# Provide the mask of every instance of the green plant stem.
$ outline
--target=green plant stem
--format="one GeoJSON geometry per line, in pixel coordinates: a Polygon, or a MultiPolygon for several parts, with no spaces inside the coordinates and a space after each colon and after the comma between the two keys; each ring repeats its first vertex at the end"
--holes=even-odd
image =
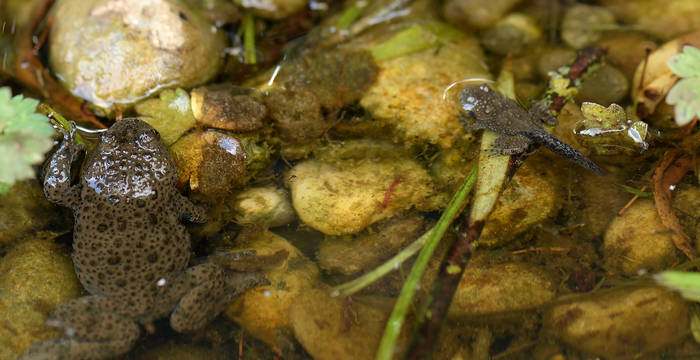
{"type": "Polygon", "coordinates": [[[442,237],[454,219],[459,213],[466,197],[475,183],[477,171],[477,166],[473,166],[470,172],[461,186],[453,197],[432,231],[431,232],[425,245],[419,254],[402,288],[399,296],[391,314],[387,322],[376,356],[376,360],[390,360],[393,356],[397,341],[404,323],[408,309],[413,302],[413,298],[420,280],[426,268],[429,261],[442,237]]]}
{"type": "Polygon", "coordinates": [[[359,17],[364,9],[369,5],[370,1],[368,0],[366,1],[357,1],[352,5],[345,10],[343,12],[340,17],[336,23],[336,27],[339,29],[348,29],[353,22],[359,17]]]}
{"type": "Polygon", "coordinates": [[[244,34],[243,33],[244,39],[244,59],[245,63],[250,64],[256,64],[255,32],[255,19],[251,13],[246,13],[243,20],[244,34]]]}

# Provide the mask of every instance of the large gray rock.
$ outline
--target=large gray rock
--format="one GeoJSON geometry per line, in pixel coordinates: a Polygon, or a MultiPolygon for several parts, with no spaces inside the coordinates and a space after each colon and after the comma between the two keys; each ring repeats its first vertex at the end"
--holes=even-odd
{"type": "Polygon", "coordinates": [[[69,91],[109,112],[115,103],[124,108],[166,87],[189,87],[206,82],[218,72],[222,62],[221,52],[225,44],[225,36],[195,11],[177,0],[99,0],[95,1],[61,0],[54,5],[49,58],[51,68],[69,91]]]}

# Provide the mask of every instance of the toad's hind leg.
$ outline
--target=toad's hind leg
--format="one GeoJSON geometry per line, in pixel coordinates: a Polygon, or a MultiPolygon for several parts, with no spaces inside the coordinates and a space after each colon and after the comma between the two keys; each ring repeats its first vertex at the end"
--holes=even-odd
{"type": "Polygon", "coordinates": [[[528,138],[522,136],[516,135],[511,136],[503,135],[495,140],[493,147],[487,150],[492,153],[498,155],[512,155],[522,153],[527,149],[531,142],[528,138]]]}
{"type": "Polygon", "coordinates": [[[268,282],[261,273],[237,273],[228,271],[216,263],[204,263],[187,269],[177,280],[173,287],[175,291],[183,286],[187,288],[174,310],[170,319],[171,327],[178,332],[192,332],[202,328],[222,312],[228,304],[232,302],[247,289],[268,282]]]}
{"type": "Polygon", "coordinates": [[[20,359],[107,359],[116,357],[129,351],[140,337],[140,326],[131,319],[121,315],[120,305],[109,299],[101,296],[87,296],[72,300],[60,306],[53,312],[48,324],[64,329],[64,335],[60,338],[36,343],[26,351],[20,359]]]}

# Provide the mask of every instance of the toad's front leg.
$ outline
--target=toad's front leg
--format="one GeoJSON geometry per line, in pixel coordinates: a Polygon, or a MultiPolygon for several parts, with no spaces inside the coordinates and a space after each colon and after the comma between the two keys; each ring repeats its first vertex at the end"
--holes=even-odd
{"type": "Polygon", "coordinates": [[[49,163],[48,168],[44,181],[44,191],[48,200],[58,205],[69,207],[75,210],[79,202],[80,191],[79,186],[75,185],[71,186],[71,164],[75,160],[82,149],[81,145],[75,142],[76,126],[72,121],[70,132],[64,132],[64,139],[59,148],[52,156],[49,163]]]}

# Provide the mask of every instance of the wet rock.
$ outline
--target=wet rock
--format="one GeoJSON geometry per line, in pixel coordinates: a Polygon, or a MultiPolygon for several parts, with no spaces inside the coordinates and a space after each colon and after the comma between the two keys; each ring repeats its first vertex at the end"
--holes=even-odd
{"type": "Polygon", "coordinates": [[[469,27],[484,28],[490,26],[500,19],[511,9],[521,1],[519,0],[494,0],[490,1],[474,0],[450,0],[445,2],[443,9],[443,14],[447,21],[458,26],[469,28],[469,27]]]}
{"type": "Polygon", "coordinates": [[[318,259],[319,266],[324,270],[349,275],[359,271],[372,268],[380,264],[384,260],[394,255],[404,245],[416,240],[424,231],[423,218],[415,213],[405,216],[398,216],[376,224],[370,231],[364,231],[354,235],[326,236],[319,248],[318,259]]]}
{"type": "Polygon", "coordinates": [[[392,299],[370,298],[365,301],[362,296],[354,297],[351,305],[342,298],[330,298],[328,289],[322,288],[309,291],[296,298],[290,311],[290,321],[296,338],[311,355],[314,359],[325,360],[335,360],[374,359],[385,324],[391,310],[392,299]]]}
{"type": "Polygon", "coordinates": [[[679,219],[686,233],[691,237],[695,236],[696,244],[700,241],[700,188],[697,186],[681,185],[677,190],[674,196],[672,205],[675,213],[679,219]]]}
{"type": "Polygon", "coordinates": [[[597,1],[611,10],[619,20],[625,23],[635,25],[642,31],[665,40],[667,40],[687,32],[700,28],[700,2],[693,0],[670,0],[661,2],[653,0],[641,0],[637,1],[617,0],[602,0],[597,1]]]}
{"type": "Polygon", "coordinates": [[[224,35],[195,11],[177,0],[103,0],[86,2],[79,0],[60,0],[54,5],[52,11],[53,22],[50,34],[49,61],[52,69],[70,92],[109,112],[114,104],[124,108],[168,86],[190,87],[208,81],[218,72],[222,62],[221,52],[225,42],[224,35]]]}
{"type": "MultiPolygon", "coordinates": [[[[360,105],[370,113],[374,118],[387,127],[394,129],[391,135],[407,145],[423,144],[427,143],[436,144],[442,148],[450,148],[466,137],[466,132],[459,121],[459,110],[457,105],[443,99],[445,89],[457,80],[475,78],[491,78],[490,74],[483,64],[483,54],[477,41],[469,36],[460,40],[442,45],[439,52],[432,48],[380,62],[380,71],[376,81],[365,93],[360,100],[360,105]]],[[[460,89],[456,87],[446,94],[448,99],[457,94],[460,89]]]]}
{"type": "Polygon", "coordinates": [[[292,92],[302,91],[302,96],[307,96],[307,92],[312,93],[325,111],[331,113],[360,98],[377,77],[378,70],[371,53],[364,48],[357,50],[338,48],[329,51],[323,48],[317,48],[305,52],[287,62],[282,62],[275,81],[292,92]]]}
{"type": "Polygon", "coordinates": [[[227,84],[219,84],[217,85],[210,85],[193,89],[191,93],[193,114],[198,123],[207,127],[238,132],[254,131],[263,127],[263,120],[267,115],[267,108],[262,104],[248,95],[244,89],[227,84]]]}
{"type": "Polygon", "coordinates": [[[611,170],[606,175],[606,181],[601,181],[600,176],[589,172],[582,172],[577,181],[577,186],[573,188],[576,201],[579,205],[573,209],[572,217],[576,218],[575,222],[587,225],[577,230],[575,235],[579,242],[590,241],[603,235],[611,221],[617,218],[617,212],[624,207],[632,195],[623,190],[618,184],[624,183],[627,178],[627,173],[617,170],[611,170]]]}
{"type": "Polygon", "coordinates": [[[588,102],[593,102],[602,105],[607,106],[613,103],[618,103],[625,98],[628,93],[629,85],[628,80],[623,73],[611,65],[607,64],[603,64],[591,74],[584,79],[578,94],[576,95],[575,99],[577,103],[588,102]]]}
{"type": "Polygon", "coordinates": [[[548,334],[579,350],[606,358],[633,358],[642,353],[654,351],[679,340],[688,332],[688,306],[677,294],[655,287],[634,288],[625,288],[579,298],[571,302],[554,306],[545,314],[543,331],[548,334]]]}
{"type": "Polygon", "coordinates": [[[281,89],[276,89],[269,92],[265,98],[265,104],[270,108],[270,116],[273,120],[279,136],[282,140],[294,143],[306,143],[320,137],[330,126],[323,115],[320,101],[312,91],[304,87],[300,87],[292,91],[281,89]]]}
{"type": "Polygon", "coordinates": [[[672,233],[663,225],[652,200],[643,199],[636,202],[621,216],[614,219],[610,224],[604,235],[603,251],[605,264],[609,271],[629,275],[635,275],[639,270],[656,271],[666,268],[679,260],[677,252],[672,239],[672,233]]]}
{"type": "Polygon", "coordinates": [[[237,139],[229,135],[213,131],[197,131],[183,137],[171,147],[178,169],[179,177],[178,181],[180,185],[188,184],[193,191],[199,192],[211,198],[217,198],[223,196],[235,182],[242,178],[246,171],[246,163],[247,153],[237,139]]]}
{"type": "Polygon", "coordinates": [[[563,41],[570,46],[577,49],[582,48],[595,42],[604,34],[605,28],[615,24],[615,17],[611,11],[604,7],[580,4],[569,7],[562,20],[561,29],[562,27],[561,36],[563,41]]]}
{"type": "Polygon", "coordinates": [[[256,16],[267,19],[278,20],[283,19],[293,14],[302,10],[306,7],[308,0],[257,0],[253,1],[247,0],[233,0],[238,6],[242,7],[256,16]]]}
{"type": "Polygon", "coordinates": [[[540,77],[547,78],[549,71],[557,71],[557,69],[563,66],[568,66],[575,57],[575,51],[569,48],[563,47],[547,48],[540,56],[537,67],[540,77]]]}
{"type": "Polygon", "coordinates": [[[171,145],[190,129],[195,126],[196,122],[191,109],[190,97],[188,93],[179,87],[178,89],[168,89],[161,92],[158,98],[149,99],[135,105],[135,111],[141,116],[140,118],[156,129],[165,143],[171,145]]]}
{"type": "Polygon", "coordinates": [[[293,221],[296,216],[287,191],[283,189],[272,186],[265,186],[261,187],[252,187],[246,189],[235,196],[232,203],[237,224],[258,225],[273,227],[285,225],[293,221]]]}
{"type": "Polygon", "coordinates": [[[480,36],[481,42],[486,49],[494,53],[501,55],[506,55],[510,54],[515,55],[520,54],[534,45],[542,37],[542,32],[538,26],[534,18],[525,14],[517,13],[512,13],[498,21],[492,26],[482,31],[480,36]]]}
{"type": "Polygon", "coordinates": [[[22,239],[23,235],[38,230],[55,218],[56,214],[55,207],[47,201],[41,186],[35,179],[16,182],[13,186],[9,194],[5,196],[0,196],[0,237],[0,247],[6,247],[22,239]]]}
{"type": "Polygon", "coordinates": [[[480,245],[491,247],[499,246],[508,243],[520,235],[553,216],[557,212],[561,205],[560,181],[557,169],[533,157],[528,160],[518,171],[499,197],[498,202],[489,217],[478,241],[480,245]]]}
{"type": "Polygon", "coordinates": [[[606,62],[622,72],[630,83],[631,82],[635,69],[644,60],[648,48],[650,52],[656,49],[657,45],[650,37],[638,32],[630,31],[623,31],[621,32],[607,32],[603,38],[596,42],[596,45],[606,49],[606,62]]]}
{"type": "Polygon", "coordinates": [[[55,244],[51,234],[42,234],[25,241],[10,250],[0,261],[0,340],[0,359],[15,359],[35,342],[52,338],[57,338],[61,335],[59,331],[46,325],[46,321],[50,312],[60,304],[79,296],[82,289],[76,277],[68,251],[65,247],[55,244]]]}
{"type": "Polygon", "coordinates": [[[293,205],[300,219],[306,224],[328,235],[342,235],[353,234],[378,221],[389,218],[409,209],[430,210],[442,205],[443,198],[436,195],[427,171],[400,147],[386,142],[367,140],[353,140],[337,145],[331,145],[320,151],[317,158],[297,163],[284,178],[291,191],[293,205]]]}
{"type": "Polygon", "coordinates": [[[266,278],[270,281],[270,285],[263,285],[247,291],[225,310],[225,315],[240,324],[246,331],[255,337],[267,343],[284,349],[291,335],[291,327],[289,317],[289,313],[295,298],[304,293],[310,292],[312,288],[320,286],[319,271],[315,264],[308,259],[295,247],[285,239],[270,232],[264,232],[257,235],[236,239],[240,243],[246,244],[237,250],[253,249],[257,252],[256,256],[267,256],[283,251],[287,253],[286,259],[273,268],[264,270],[266,278]]]}
{"type": "Polygon", "coordinates": [[[500,264],[489,264],[487,256],[480,256],[473,259],[466,268],[452,301],[448,316],[453,317],[463,317],[486,316],[531,309],[548,302],[556,296],[556,286],[553,280],[544,269],[538,266],[521,262],[511,262],[500,264]]]}

